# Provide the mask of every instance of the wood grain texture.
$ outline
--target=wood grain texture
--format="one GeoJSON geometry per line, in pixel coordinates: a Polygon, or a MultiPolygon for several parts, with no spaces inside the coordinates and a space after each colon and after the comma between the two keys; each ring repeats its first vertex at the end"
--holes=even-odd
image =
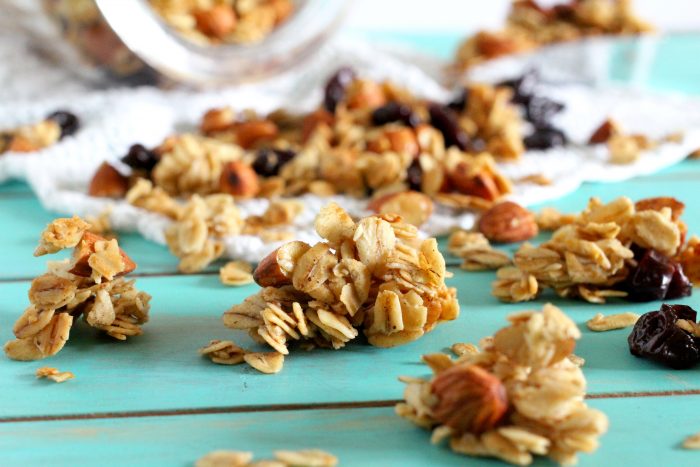
{"type": "MultiPolygon", "coordinates": [[[[250,450],[262,458],[279,449],[321,448],[338,456],[341,465],[396,467],[436,465],[453,466],[504,466],[501,462],[458,455],[441,446],[434,446],[429,443],[429,433],[396,416],[391,408],[305,411],[163,417],[0,424],[0,457],[5,465],[39,466],[52,465],[151,466],[155,465],[186,466],[211,450],[221,449],[250,450]]],[[[680,444],[685,437],[700,430],[700,414],[690,408],[700,405],[700,396],[664,398],[635,398],[590,401],[590,405],[605,412],[610,420],[610,431],[601,438],[601,447],[594,454],[581,454],[579,467],[630,465],[637,467],[656,467],[661,464],[681,467],[698,465],[700,452],[681,450],[680,444]]],[[[540,458],[535,466],[553,466],[557,465],[540,458]]]]}

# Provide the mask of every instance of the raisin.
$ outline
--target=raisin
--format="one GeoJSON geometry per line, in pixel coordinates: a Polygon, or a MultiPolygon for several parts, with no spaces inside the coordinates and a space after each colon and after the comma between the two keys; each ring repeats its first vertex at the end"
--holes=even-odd
{"type": "Polygon", "coordinates": [[[548,126],[546,127],[536,128],[532,134],[523,139],[526,149],[533,149],[542,150],[565,145],[567,142],[567,138],[563,131],[552,126],[548,126]]]}
{"type": "Polygon", "coordinates": [[[447,106],[451,109],[458,112],[462,112],[466,108],[468,100],[468,95],[469,91],[464,87],[459,93],[447,106]]]}
{"type": "Polygon", "coordinates": [[[423,174],[422,168],[420,164],[418,159],[416,157],[407,169],[407,175],[406,177],[410,190],[417,191],[421,191],[422,180],[423,174]]]}
{"type": "Polygon", "coordinates": [[[526,119],[532,123],[537,128],[549,127],[551,123],[549,123],[553,116],[561,111],[565,108],[564,104],[557,102],[545,97],[539,96],[532,96],[525,106],[526,115],[526,119]]]}
{"type": "Polygon", "coordinates": [[[392,101],[374,110],[372,114],[372,123],[375,125],[382,125],[393,122],[399,121],[413,128],[414,128],[420,123],[420,119],[416,113],[415,114],[409,105],[392,101]]]}
{"type": "Polygon", "coordinates": [[[150,173],[158,162],[159,158],[156,152],[148,149],[140,144],[135,144],[130,147],[128,153],[120,160],[125,164],[135,170],[141,170],[150,173]]]}
{"type": "Polygon", "coordinates": [[[45,119],[55,121],[59,126],[61,130],[61,138],[71,135],[77,132],[80,126],[80,122],[77,116],[71,112],[59,110],[48,115],[45,119]]]}
{"type": "Polygon", "coordinates": [[[346,87],[356,78],[356,73],[351,67],[341,67],[328,81],[325,87],[324,102],[325,109],[332,113],[334,113],[337,106],[343,99],[345,96],[346,87]]]}
{"type": "Polygon", "coordinates": [[[499,85],[509,87],[513,90],[513,96],[512,101],[517,104],[527,105],[527,104],[534,94],[536,85],[539,80],[539,74],[536,69],[532,68],[526,71],[523,75],[517,78],[501,82],[499,85]]]}
{"type": "Polygon", "coordinates": [[[683,297],[692,294],[692,286],[683,271],[681,265],[662,254],[652,249],[644,250],[634,248],[635,257],[638,258],[636,267],[631,271],[623,285],[628,294],[627,299],[632,301],[641,302],[683,297]]]}
{"type": "Polygon", "coordinates": [[[439,130],[443,135],[446,147],[455,146],[464,151],[468,150],[470,141],[468,134],[460,127],[456,113],[447,107],[432,102],[429,107],[430,122],[432,126],[439,130]]]}
{"type": "Polygon", "coordinates": [[[252,166],[252,167],[257,174],[264,177],[269,177],[277,175],[282,166],[289,162],[297,155],[293,150],[269,149],[263,149],[258,152],[252,166]]]}
{"type": "Polygon", "coordinates": [[[696,364],[700,358],[700,349],[698,339],[676,325],[677,319],[684,319],[696,322],[696,312],[690,307],[683,305],[671,305],[663,304],[660,310],[646,313],[640,317],[628,338],[629,351],[635,356],[654,360],[676,369],[688,368],[696,364]]]}

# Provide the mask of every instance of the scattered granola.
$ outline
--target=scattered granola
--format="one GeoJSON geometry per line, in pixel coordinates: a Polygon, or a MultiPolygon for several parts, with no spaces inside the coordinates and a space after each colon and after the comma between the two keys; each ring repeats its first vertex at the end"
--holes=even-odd
{"type": "Polygon", "coordinates": [[[589,144],[607,143],[610,161],[615,164],[627,164],[632,163],[639,159],[642,152],[651,149],[664,142],[681,142],[683,138],[683,133],[676,133],[670,134],[658,139],[653,139],[641,134],[628,134],[624,133],[620,125],[615,121],[611,119],[607,119],[596,129],[589,139],[589,144]]]}
{"type": "Polygon", "coordinates": [[[639,318],[639,315],[631,312],[625,312],[606,316],[601,313],[597,313],[594,317],[587,321],[587,326],[590,330],[598,332],[621,329],[633,326],[639,318]]]}
{"type": "Polygon", "coordinates": [[[690,449],[695,450],[700,449],[700,432],[689,436],[683,441],[682,446],[685,449],[690,449]]]}
{"type": "Polygon", "coordinates": [[[72,259],[48,262],[48,272],[34,279],[29,292],[30,305],[16,322],[13,330],[17,339],[7,342],[4,347],[7,356],[16,360],[36,360],[51,356],[60,351],[67,341],[74,320],[82,316],[88,324],[119,340],[142,334],[141,325],[148,321],[150,295],[136,289],[133,281],[127,281],[122,276],[134,270],[137,266],[119,247],[116,239],[108,240],[89,231],[90,225],[77,217],[53,220],[43,232],[34,256],[54,253],[67,248],[74,248],[72,259]]]}
{"type": "Polygon", "coordinates": [[[219,274],[221,282],[225,285],[238,286],[248,284],[254,282],[252,271],[252,265],[246,262],[240,261],[233,261],[228,263],[220,269],[219,274]]]}
{"type": "Polygon", "coordinates": [[[204,2],[200,0],[148,0],[151,5],[167,24],[188,40],[204,45],[233,44],[248,44],[262,41],[294,13],[295,5],[292,0],[225,0],[214,2],[204,2]]]}
{"type": "Polygon", "coordinates": [[[54,144],[64,137],[74,134],[79,129],[79,122],[77,117],[71,113],[59,110],[50,114],[44,119],[34,124],[21,126],[11,130],[0,131],[0,155],[6,152],[19,152],[23,153],[36,151],[50,146],[54,144]]]}
{"type": "MultiPolygon", "coordinates": [[[[309,342],[319,346],[339,349],[363,332],[373,346],[390,347],[413,341],[432,329],[438,322],[455,319],[459,312],[455,289],[445,287],[446,268],[435,239],[420,240],[417,236],[417,229],[392,215],[371,216],[356,222],[336,204],[330,204],[321,211],[315,222],[317,233],[326,240],[313,246],[297,241],[286,244],[261,261],[254,273],[255,281],[264,288],[224,313],[224,324],[230,328],[247,330],[256,341],[270,346],[279,353],[278,359],[289,353],[289,344],[295,341],[309,342]]],[[[275,368],[269,357],[261,366],[275,368]]],[[[249,363],[253,365],[258,358],[249,355],[249,363]]]]}
{"type": "Polygon", "coordinates": [[[562,297],[581,298],[592,303],[604,303],[607,297],[622,297],[634,301],[645,301],[683,297],[692,294],[692,286],[684,274],[682,264],[673,258],[683,250],[682,241],[686,227],[680,219],[684,205],[673,198],[648,198],[635,204],[627,198],[622,197],[606,204],[593,197],[584,212],[566,219],[554,211],[547,212],[548,219],[539,221],[550,227],[563,224],[555,230],[550,240],[536,246],[526,243],[519,248],[513,258],[515,268],[509,267],[502,269],[493,285],[493,294],[504,301],[520,301],[533,299],[545,287],[551,288],[562,297]]]}
{"type": "Polygon", "coordinates": [[[330,453],[317,449],[307,449],[298,451],[282,450],[274,451],[274,460],[261,460],[253,462],[253,452],[241,451],[220,450],[211,452],[198,460],[195,464],[196,467],[261,467],[265,466],[276,467],[335,467],[338,463],[338,459],[330,453]]]}
{"type": "Polygon", "coordinates": [[[240,347],[232,341],[211,340],[209,344],[199,350],[200,355],[210,358],[213,363],[228,365],[236,365],[245,361],[249,365],[259,371],[266,374],[271,374],[278,373],[282,369],[284,361],[284,355],[277,352],[251,352],[240,347]]]}
{"type": "Polygon", "coordinates": [[[482,350],[466,352],[454,361],[445,355],[440,365],[431,365],[434,374],[431,379],[401,378],[407,384],[404,395],[405,401],[396,405],[397,414],[432,432],[431,440],[435,445],[448,438],[452,451],[467,455],[496,457],[515,465],[530,465],[534,455],[544,455],[563,465],[575,464],[578,451],[591,452],[598,448],[598,438],[607,430],[608,420],[603,413],[588,407],[585,403],[585,379],[581,369],[569,359],[580,335],[578,328],[563,312],[549,303],[541,312],[531,311],[518,313],[509,317],[510,325],[501,329],[491,338],[484,339],[481,344],[482,350]]]}
{"type": "Polygon", "coordinates": [[[512,263],[507,254],[498,250],[492,248],[487,238],[482,233],[459,230],[452,233],[448,240],[448,250],[451,254],[464,260],[460,268],[473,271],[478,270],[497,269],[512,263]]]}
{"type": "Polygon", "coordinates": [[[55,368],[49,367],[41,367],[36,370],[36,378],[47,378],[52,380],[57,383],[61,383],[73,378],[76,376],[71,372],[61,372],[55,368]]]}
{"type": "Polygon", "coordinates": [[[455,60],[455,68],[460,71],[488,60],[506,55],[526,52],[550,44],[570,41],[590,36],[605,35],[628,35],[645,33],[653,30],[652,26],[641,20],[634,14],[630,0],[574,0],[547,8],[541,6],[538,2],[527,0],[513,0],[505,28],[497,31],[480,31],[462,43],[457,52],[455,60]]]}

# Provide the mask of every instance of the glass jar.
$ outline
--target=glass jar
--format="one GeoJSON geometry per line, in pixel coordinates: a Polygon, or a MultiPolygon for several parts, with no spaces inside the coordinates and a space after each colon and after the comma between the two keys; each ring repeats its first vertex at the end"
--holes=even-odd
{"type": "Polygon", "coordinates": [[[81,66],[91,68],[83,71],[94,76],[95,71],[132,84],[161,84],[173,81],[200,87],[233,84],[263,79],[280,73],[299,64],[314,54],[338,28],[349,2],[342,0],[294,0],[294,13],[260,42],[249,44],[205,44],[189,40],[165,22],[153,9],[147,0],[43,0],[43,10],[58,27],[61,35],[72,47],[70,52],[63,51],[64,60],[80,60],[81,66]]]}

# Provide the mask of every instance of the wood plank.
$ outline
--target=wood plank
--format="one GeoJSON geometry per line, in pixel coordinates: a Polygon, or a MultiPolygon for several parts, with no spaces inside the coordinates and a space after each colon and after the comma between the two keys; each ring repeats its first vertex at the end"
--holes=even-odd
{"type": "MultiPolygon", "coordinates": [[[[0,416],[7,417],[76,414],[126,411],[170,410],[215,407],[236,407],[389,400],[401,397],[402,385],[395,379],[400,375],[425,375],[428,368],[418,363],[420,355],[443,350],[454,342],[475,342],[505,325],[508,313],[541,307],[544,300],[527,304],[499,304],[490,295],[491,274],[456,271],[452,283],[458,286],[463,312],[457,321],[441,325],[418,341],[398,348],[382,349],[356,343],[340,351],[320,350],[309,352],[297,350],[287,357],[283,371],[276,375],[263,375],[246,366],[218,366],[197,355],[197,349],[212,339],[232,339],[245,347],[257,348],[245,333],[226,329],[221,322],[221,312],[255,291],[255,286],[227,288],[220,285],[216,276],[190,276],[142,278],[137,281],[139,287],[153,295],[152,321],[144,326],[145,333],[124,343],[102,336],[79,321],[65,348],[56,356],[41,362],[14,362],[0,357],[0,416]],[[36,368],[47,365],[74,372],[77,379],[66,384],[47,387],[33,376],[36,368]]],[[[696,371],[674,371],[629,355],[626,340],[629,330],[594,333],[585,329],[585,321],[601,310],[608,313],[630,310],[644,311],[655,308],[658,304],[632,305],[620,302],[605,307],[560,300],[560,304],[582,328],[583,336],[576,352],[585,359],[589,391],[593,394],[627,392],[700,390],[700,373],[696,371]]],[[[0,338],[4,341],[11,337],[12,324],[25,305],[28,282],[0,284],[0,338]]],[[[699,294],[683,302],[700,309],[699,294]]]]}
{"type": "MultiPolygon", "coordinates": [[[[447,447],[429,445],[429,433],[394,415],[392,408],[292,411],[256,413],[151,417],[0,424],[0,457],[5,465],[39,466],[50,465],[58,466],[87,465],[115,466],[190,465],[202,455],[217,449],[251,450],[261,459],[278,449],[322,448],[336,455],[343,466],[419,466],[430,465],[505,466],[501,462],[453,454],[447,447]]],[[[610,420],[610,431],[601,438],[601,447],[594,454],[581,454],[578,466],[633,465],[637,467],[656,467],[663,458],[663,465],[684,466],[699,465],[700,453],[681,449],[679,445],[685,437],[700,430],[700,414],[688,409],[700,403],[700,396],[592,400],[590,404],[606,413],[610,420]]],[[[555,466],[541,458],[534,466],[555,466]]]]}

